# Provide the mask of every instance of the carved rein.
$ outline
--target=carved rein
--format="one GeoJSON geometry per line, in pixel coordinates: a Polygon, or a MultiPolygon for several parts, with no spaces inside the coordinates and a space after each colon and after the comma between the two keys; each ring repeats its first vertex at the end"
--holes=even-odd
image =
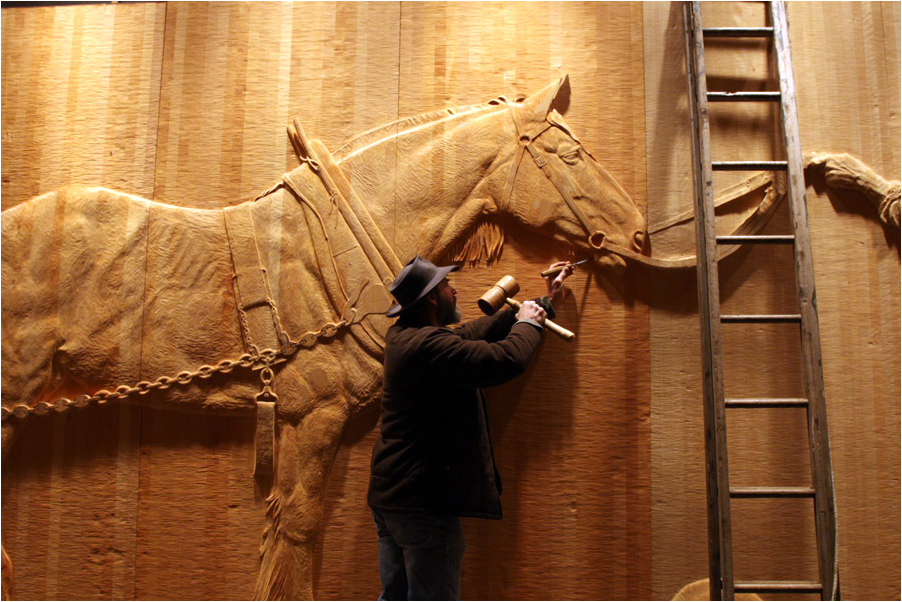
{"type": "MultiPolygon", "coordinates": [[[[548,163],[536,148],[534,143],[542,134],[555,125],[547,119],[537,127],[527,132],[519,123],[510,102],[502,97],[497,103],[504,103],[508,108],[518,134],[518,143],[505,186],[500,206],[502,209],[507,207],[515,185],[519,167],[525,154],[529,154],[537,166],[554,186],[563,200],[586,232],[589,246],[598,251],[606,251],[653,268],[674,269],[694,267],[697,262],[694,257],[679,259],[663,259],[647,256],[611,241],[603,231],[592,229],[590,222],[576,201],[567,194],[559,176],[550,168],[548,163]]],[[[755,231],[769,218],[772,211],[782,197],[778,185],[773,184],[768,187],[764,198],[753,213],[730,234],[737,234],[755,231]]],[[[718,260],[739,249],[739,245],[732,245],[720,251],[718,260]]],[[[583,148],[584,153],[591,154],[583,148]]]]}

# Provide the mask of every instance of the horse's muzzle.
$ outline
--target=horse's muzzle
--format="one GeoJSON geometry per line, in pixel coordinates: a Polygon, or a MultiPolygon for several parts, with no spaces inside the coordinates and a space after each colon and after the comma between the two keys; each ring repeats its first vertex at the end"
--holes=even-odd
{"type": "MultiPolygon", "coordinates": [[[[646,230],[639,230],[634,232],[632,237],[626,245],[630,250],[641,254],[644,248],[646,237],[646,230]]],[[[605,250],[605,244],[607,240],[607,235],[603,232],[599,230],[590,235],[588,241],[591,247],[596,250],[605,250]]]]}
{"type": "Polygon", "coordinates": [[[619,245],[609,240],[604,232],[596,231],[588,237],[589,244],[596,252],[594,259],[595,263],[601,267],[612,269],[616,271],[621,271],[626,268],[627,263],[622,255],[643,254],[647,233],[644,229],[635,231],[631,239],[625,241],[626,245],[619,245]]]}

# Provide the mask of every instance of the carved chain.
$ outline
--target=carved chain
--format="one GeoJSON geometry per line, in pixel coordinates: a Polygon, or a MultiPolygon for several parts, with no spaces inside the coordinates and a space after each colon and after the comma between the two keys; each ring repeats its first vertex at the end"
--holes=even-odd
{"type": "Polygon", "coordinates": [[[246,353],[234,360],[224,360],[215,365],[203,365],[194,371],[183,371],[172,377],[163,375],[154,381],[142,381],[133,386],[121,385],[112,390],[101,390],[91,395],[78,395],[75,399],[61,398],[52,403],[41,401],[32,406],[21,404],[8,408],[2,407],[2,419],[12,416],[23,418],[33,413],[39,415],[47,414],[51,409],[61,413],[73,407],[82,408],[92,403],[102,405],[111,400],[125,399],[135,394],[144,395],[153,390],[167,390],[174,384],[187,385],[197,378],[206,379],[216,374],[232,372],[236,368],[244,368],[268,371],[268,377],[263,380],[264,387],[268,386],[272,379],[271,365],[280,357],[289,357],[295,354],[299,348],[312,348],[320,338],[331,338],[337,335],[340,329],[350,324],[345,318],[337,322],[326,322],[316,331],[310,331],[301,336],[298,341],[291,341],[279,351],[268,349],[259,352],[254,348],[255,354],[246,353]]]}

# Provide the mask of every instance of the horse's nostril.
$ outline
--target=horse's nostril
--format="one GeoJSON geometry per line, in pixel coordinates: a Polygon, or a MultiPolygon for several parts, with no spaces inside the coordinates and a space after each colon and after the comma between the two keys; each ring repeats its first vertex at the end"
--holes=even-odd
{"type": "Polygon", "coordinates": [[[589,241],[591,246],[596,249],[601,249],[604,244],[606,239],[606,235],[600,231],[596,231],[589,237],[589,241]]]}

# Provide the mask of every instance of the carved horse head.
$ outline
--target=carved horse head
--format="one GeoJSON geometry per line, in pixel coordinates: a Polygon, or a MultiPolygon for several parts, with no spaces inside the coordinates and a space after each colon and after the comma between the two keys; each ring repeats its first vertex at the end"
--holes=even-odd
{"type": "MultiPolygon", "coordinates": [[[[562,242],[578,254],[591,255],[600,266],[621,267],[624,259],[608,250],[617,246],[641,253],[646,234],[646,221],[629,196],[580,143],[558,113],[550,107],[566,82],[566,76],[531,97],[510,101],[502,98],[486,104],[439,111],[395,122],[358,136],[333,152],[401,259],[419,253],[432,258],[446,257],[486,224],[496,224],[502,216],[562,242]]],[[[480,253],[490,261],[501,249],[497,235],[495,243],[474,245],[454,259],[474,261],[480,253]]]]}

